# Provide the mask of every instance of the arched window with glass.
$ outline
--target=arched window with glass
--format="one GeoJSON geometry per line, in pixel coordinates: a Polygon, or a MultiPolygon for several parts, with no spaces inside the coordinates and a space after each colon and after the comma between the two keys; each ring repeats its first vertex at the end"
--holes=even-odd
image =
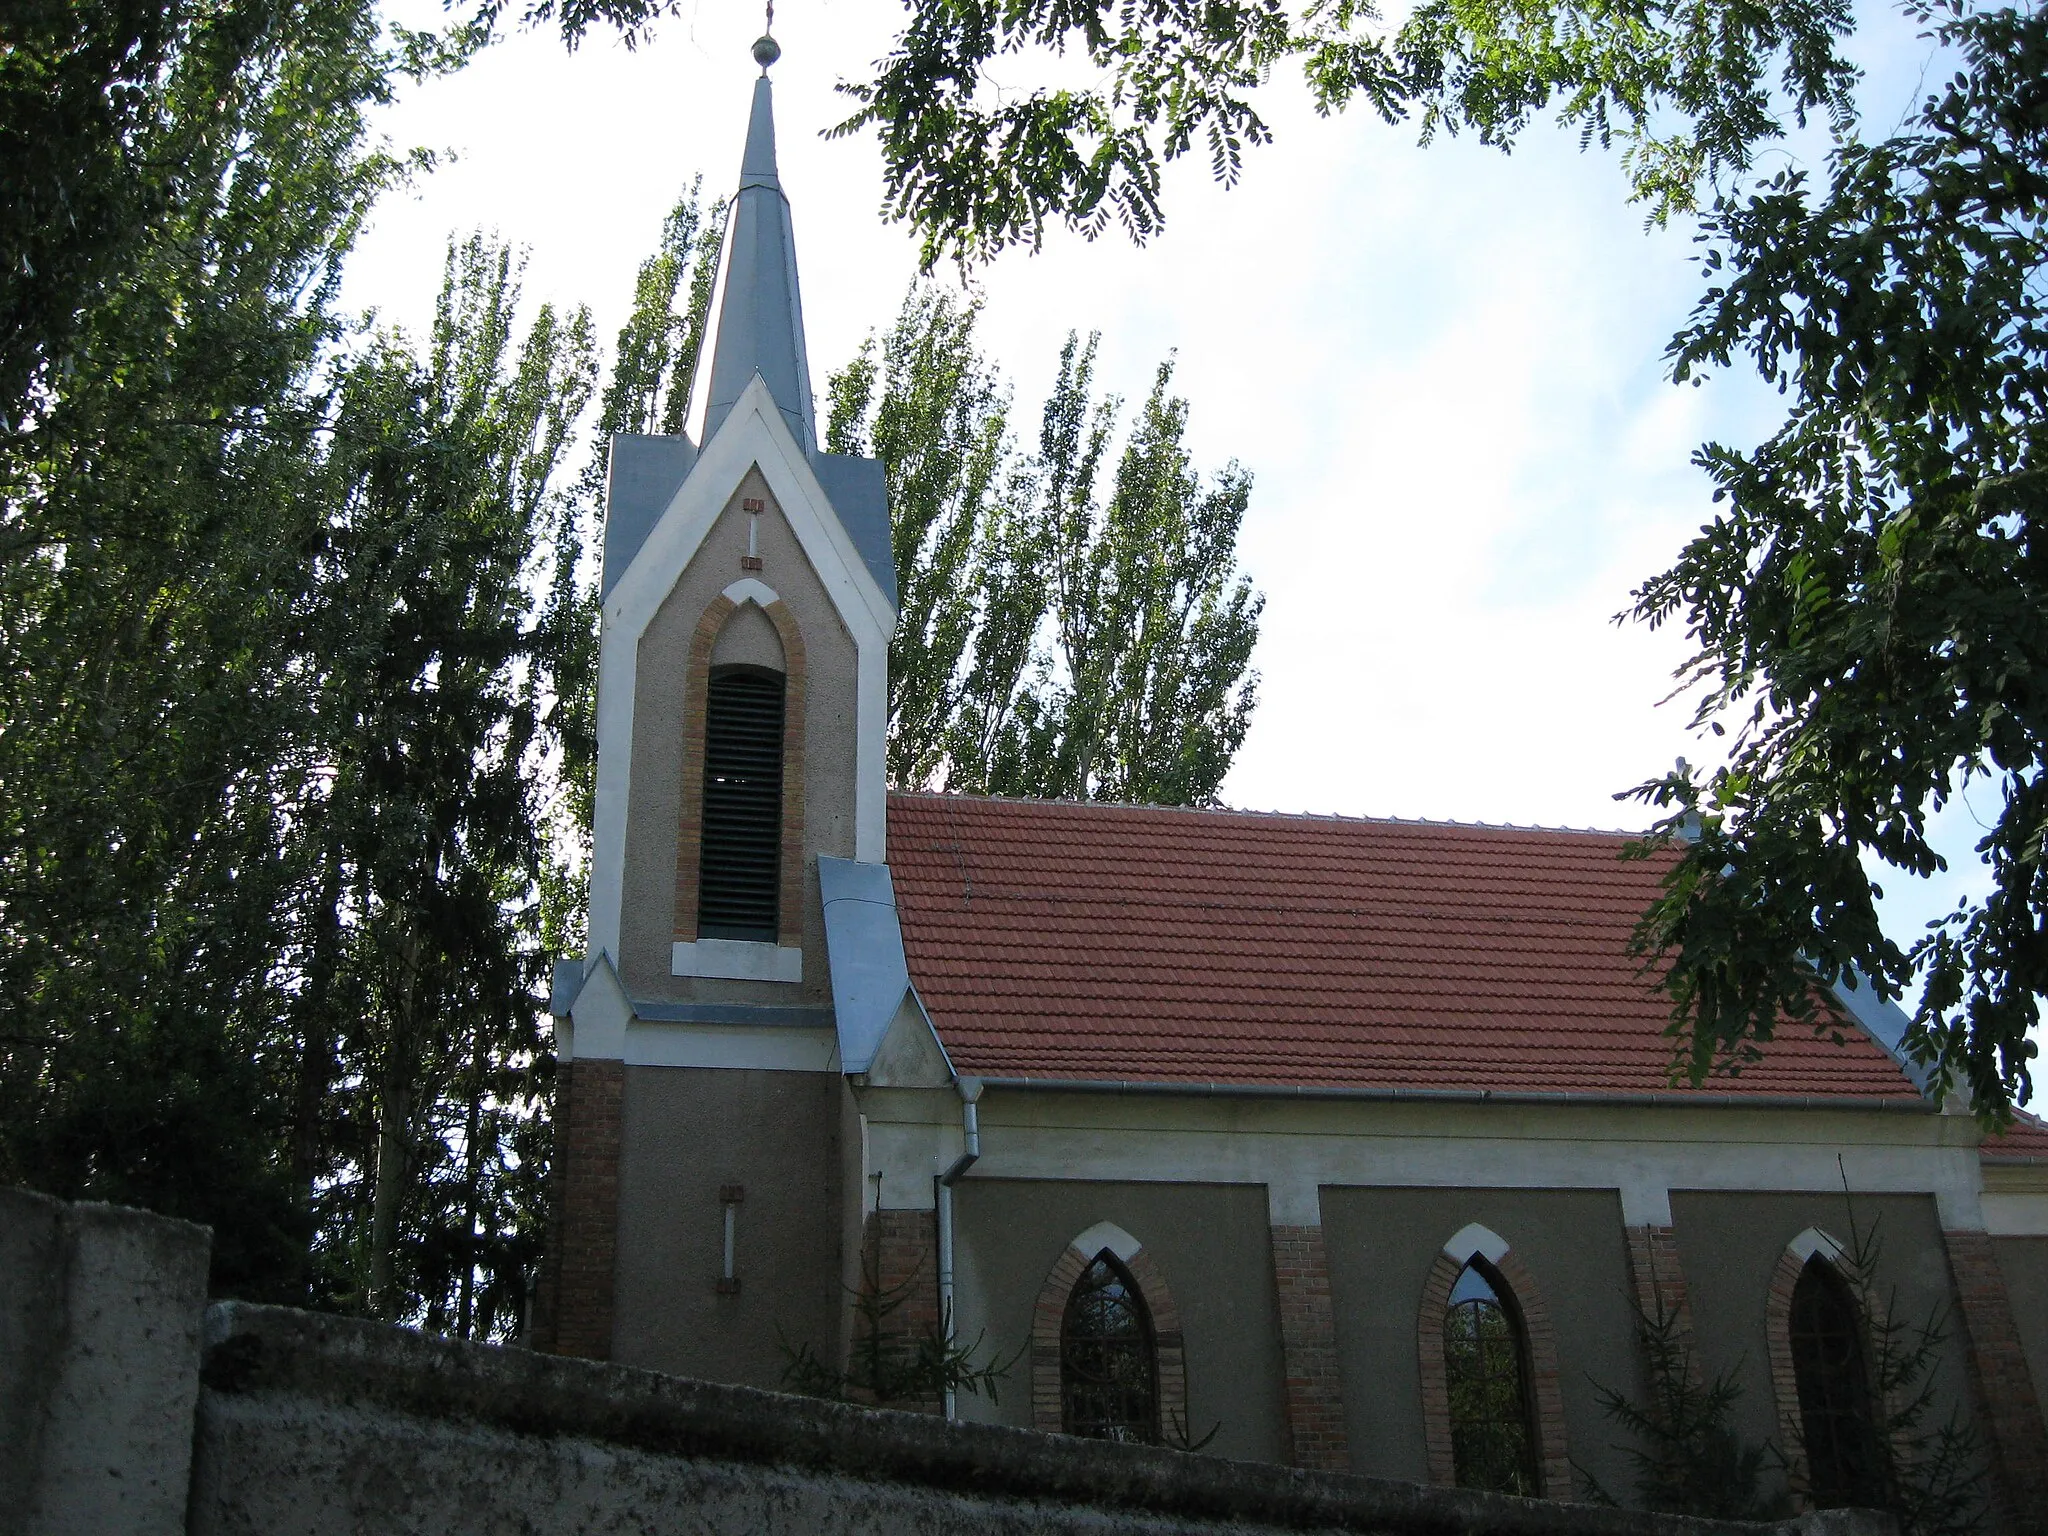
{"type": "Polygon", "coordinates": [[[1789,1336],[1799,1409],[1810,1502],[1816,1507],[1886,1507],[1872,1405],[1861,1314],[1845,1280],[1825,1257],[1815,1253],[1802,1267],[1791,1293],[1789,1336]]]}
{"type": "Polygon", "coordinates": [[[1062,1321],[1060,1365],[1062,1427],[1066,1433],[1123,1442],[1156,1443],[1160,1440],[1158,1348],[1152,1318],[1141,1291],[1123,1264],[1106,1247],[1089,1263],[1069,1294],[1062,1321]]]}
{"type": "Polygon", "coordinates": [[[1532,1497],[1542,1493],[1537,1459],[1525,1328],[1510,1288],[1494,1268],[1476,1255],[1460,1272],[1451,1291],[1443,1323],[1443,1352],[1456,1485],[1532,1497]]]}

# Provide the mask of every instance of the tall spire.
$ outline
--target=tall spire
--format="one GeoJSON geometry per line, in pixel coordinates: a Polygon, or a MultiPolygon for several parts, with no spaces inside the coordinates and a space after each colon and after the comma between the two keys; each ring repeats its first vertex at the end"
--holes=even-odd
{"type": "Polygon", "coordinates": [[[731,211],[711,337],[712,354],[700,443],[708,443],[756,373],[761,375],[795,437],[808,453],[816,448],[814,407],[807,361],[790,210],[778,179],[769,67],[781,54],[772,36],[763,35],[751,50],[762,71],[755,84],[738,192],[731,211]]]}

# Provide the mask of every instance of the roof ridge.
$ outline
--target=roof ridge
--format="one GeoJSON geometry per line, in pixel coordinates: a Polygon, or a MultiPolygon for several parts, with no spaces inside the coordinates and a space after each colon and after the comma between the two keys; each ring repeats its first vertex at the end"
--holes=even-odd
{"type": "Polygon", "coordinates": [[[1526,832],[1612,838],[1641,838],[1647,834],[1642,830],[1504,822],[1460,821],[1455,819],[1256,809],[1227,806],[1176,806],[1127,801],[1091,801],[1029,796],[978,795],[944,791],[890,789],[887,798],[955,803],[970,802],[1083,810],[1130,810],[1172,814],[1355,824],[1445,828],[1463,830],[1526,832]]]}

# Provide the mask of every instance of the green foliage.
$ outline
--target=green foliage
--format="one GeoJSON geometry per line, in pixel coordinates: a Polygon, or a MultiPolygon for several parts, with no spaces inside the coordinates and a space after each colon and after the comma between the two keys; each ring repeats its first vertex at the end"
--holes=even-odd
{"type": "Polygon", "coordinates": [[[1226,184],[1241,173],[1244,148],[1271,138],[1252,98],[1277,65],[1297,61],[1320,111],[1333,114],[1361,97],[1389,124],[1417,113],[1423,137],[1466,129],[1503,148],[1544,110],[1603,145],[1620,142],[1633,189],[1661,217],[1692,209],[1701,182],[1749,167],[1757,148],[1781,135],[1780,111],[1801,119],[1817,109],[1844,123],[1855,72],[1837,50],[1851,20],[1843,0],[1762,5],[1745,0],[1663,0],[1629,7],[1522,0],[1427,0],[1391,29],[1368,0],[1167,1],[1145,6],[1029,0],[1004,5],[912,0],[909,21],[869,81],[842,86],[859,105],[836,133],[878,129],[890,211],[922,232],[925,262],[984,259],[1017,242],[1037,247],[1050,221],[1095,237],[1114,221],[1140,242],[1160,228],[1162,166],[1197,149],[1226,184]],[[990,75],[997,59],[1032,48],[1086,60],[1086,85],[996,90],[990,75]]]}
{"type": "Polygon", "coordinates": [[[1702,688],[1695,724],[1734,731],[1728,765],[1700,781],[1683,771],[1635,792],[1668,810],[1651,843],[1678,858],[1637,938],[1643,953],[1668,961],[1675,1034],[1696,1080],[1717,1067],[1736,1069],[1785,1024],[1825,1027],[1813,984],[1861,972],[1886,996],[1926,984],[1906,1047],[1994,1122],[2032,1091],[2033,1027],[2048,975],[2048,577],[2048,316],[2042,278],[2048,262],[2048,10],[2007,7],[1974,14],[1945,9],[1934,35],[1958,54],[1960,69],[1894,138],[1840,144],[1820,185],[1794,169],[1717,203],[1705,226],[1710,290],[1670,352],[1680,380],[1747,358],[1791,400],[1785,424],[1753,451],[1711,443],[1697,455],[1722,508],[1670,569],[1636,591],[1633,615],[1653,625],[1682,621],[1697,649],[1683,678],[1702,688]],[[1929,817],[1976,781],[2002,802],[1979,847],[1994,884],[1906,947],[1881,932],[1866,859],[1921,877],[1946,867],[1928,836],[1929,817]]]}
{"type": "Polygon", "coordinates": [[[532,913],[540,860],[535,801],[547,790],[549,659],[528,619],[537,530],[561,519],[556,478],[595,379],[588,315],[561,317],[545,305],[517,338],[518,289],[508,253],[475,237],[453,248],[426,356],[388,337],[342,371],[328,467],[340,492],[331,543],[335,627],[319,636],[315,709],[332,778],[305,818],[317,839],[315,882],[339,899],[319,912],[333,954],[323,990],[338,1007],[302,1045],[307,1097],[338,1118],[314,1178],[316,1212],[334,1273],[322,1277],[340,1302],[468,1333],[478,1328],[476,1284],[485,1284],[483,1333],[516,1323],[540,1233],[525,1221],[538,1191],[521,1185],[518,1151],[548,1080],[535,991],[545,965],[532,913]]]}
{"type": "Polygon", "coordinates": [[[839,1401],[851,1400],[882,1406],[936,1404],[947,1391],[984,1395],[997,1404],[999,1389],[1028,1349],[1028,1343],[1008,1358],[979,1361],[984,1335],[966,1345],[948,1336],[943,1325],[918,1332],[903,1330],[890,1321],[919,1289],[930,1284],[920,1266],[893,1286],[881,1285],[878,1259],[871,1248],[862,1254],[862,1284],[850,1290],[855,1318],[853,1345],[845,1369],[826,1363],[807,1342],[794,1346],[781,1338],[785,1364],[780,1382],[792,1392],[839,1401]]]}
{"type": "MultiPolygon", "coordinates": [[[[1696,1359],[1690,1326],[1658,1293],[1654,1313],[1637,1307],[1636,1337],[1643,1356],[1648,1395],[1642,1406],[1621,1389],[1595,1384],[1603,1414],[1632,1438],[1622,1450],[1634,1473],[1634,1507],[1660,1512],[1729,1520],[1776,1521],[1790,1514],[1786,1495],[1764,1489],[1765,1472],[1784,1464],[1771,1443],[1745,1443],[1731,1421],[1742,1391],[1735,1368],[1706,1381],[1696,1359]]],[[[1620,1502],[1582,1467],[1578,1469],[1593,1502],[1611,1505],[1620,1502]]]]}
{"type": "Polygon", "coordinates": [[[340,333],[327,307],[341,260],[370,201],[403,167],[366,144],[365,117],[419,61],[408,44],[383,41],[368,4],[178,10],[104,18],[54,6],[22,12],[0,68],[5,133],[37,141],[0,155],[6,366],[0,424],[0,989],[8,999],[0,1057],[0,1178],[163,1209],[216,1226],[215,1283],[252,1296],[299,1295],[311,1217],[292,1161],[292,1037],[277,1027],[291,1007],[295,958],[310,947],[301,818],[327,770],[309,722],[309,649],[326,616],[311,579],[326,561],[332,490],[320,468],[329,412],[322,362],[340,333]],[[76,222],[45,217],[50,199],[74,207],[76,222]]]}
{"type": "Polygon", "coordinates": [[[542,648],[550,659],[553,698],[546,721],[562,753],[552,795],[538,813],[543,845],[540,922],[544,949],[562,956],[582,951],[590,839],[594,808],[599,601],[597,583],[586,557],[600,548],[610,439],[620,433],[681,433],[688,413],[724,228],[725,202],[702,206],[699,177],[679,198],[665,221],[656,251],[637,270],[632,309],[615,342],[611,368],[590,433],[592,449],[570,495],[559,502],[550,531],[552,559],[539,621],[542,648]]]}
{"type": "Polygon", "coordinates": [[[1093,396],[1095,342],[1069,337],[1042,421],[1037,455],[1019,454],[1010,435],[1010,393],[974,346],[975,309],[934,288],[915,288],[879,351],[871,344],[829,382],[828,447],[881,457],[890,483],[902,615],[891,649],[890,778],[895,785],[1003,794],[1175,804],[1211,803],[1248,726],[1258,679],[1248,670],[1262,601],[1235,569],[1235,544],[1250,495],[1250,477],[1233,464],[1204,486],[1183,445],[1187,403],[1170,395],[1172,364],[1162,364],[1102,496],[1102,469],[1114,445],[1120,402],[1093,396]]]}

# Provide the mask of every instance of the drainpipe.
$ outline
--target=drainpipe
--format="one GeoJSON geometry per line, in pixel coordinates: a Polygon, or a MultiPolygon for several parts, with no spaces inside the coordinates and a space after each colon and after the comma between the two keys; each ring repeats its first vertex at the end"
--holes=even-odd
{"type": "MultiPolygon", "coordinates": [[[[966,1077],[955,1079],[962,1102],[963,1149],[959,1157],[936,1179],[936,1205],[939,1294],[943,1342],[950,1353],[956,1338],[954,1311],[954,1220],[952,1188],[980,1156],[977,1104],[983,1086],[979,1078],[966,1077]]],[[[944,1417],[950,1422],[957,1418],[956,1390],[948,1383],[943,1392],[944,1417]]]]}

